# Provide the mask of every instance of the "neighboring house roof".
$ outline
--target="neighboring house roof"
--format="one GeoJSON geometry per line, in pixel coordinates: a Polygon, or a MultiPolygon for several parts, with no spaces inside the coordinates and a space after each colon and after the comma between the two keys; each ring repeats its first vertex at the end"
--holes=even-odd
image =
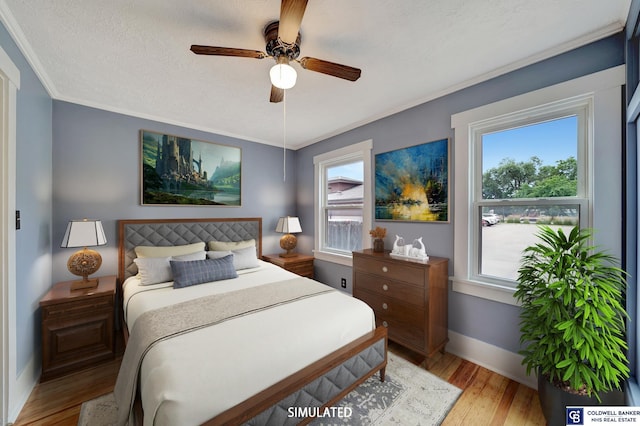
{"type": "Polygon", "coordinates": [[[360,184],[343,191],[333,192],[328,194],[328,201],[330,205],[344,204],[348,204],[361,203],[363,200],[363,190],[364,188],[362,184],[360,184]]]}

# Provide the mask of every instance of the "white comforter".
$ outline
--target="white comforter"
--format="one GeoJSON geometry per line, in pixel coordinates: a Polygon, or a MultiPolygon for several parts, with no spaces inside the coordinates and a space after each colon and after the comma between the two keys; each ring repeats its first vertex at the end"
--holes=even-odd
{"type": "MultiPolygon", "coordinates": [[[[145,425],[183,425],[200,424],[368,332],[375,328],[374,312],[364,303],[338,291],[334,291],[245,316],[158,343],[148,353],[143,361],[140,384],[145,425]]],[[[145,311],[207,295],[230,291],[293,278],[295,275],[274,265],[260,261],[260,268],[240,271],[238,278],[173,290],[171,283],[140,287],[137,277],[130,277],[124,284],[124,308],[128,329],[132,330],[136,319],[145,311]]]]}

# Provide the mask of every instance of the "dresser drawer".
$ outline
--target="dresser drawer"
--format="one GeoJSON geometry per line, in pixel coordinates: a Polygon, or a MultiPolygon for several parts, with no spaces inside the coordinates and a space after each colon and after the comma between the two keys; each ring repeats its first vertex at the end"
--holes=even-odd
{"type": "Polygon", "coordinates": [[[361,291],[358,295],[358,298],[368,304],[374,311],[377,325],[382,325],[388,328],[389,338],[393,340],[400,341],[420,350],[424,349],[424,341],[425,325],[424,310],[416,307],[409,306],[393,298],[365,291],[361,291]]]}
{"type": "MultiPolygon", "coordinates": [[[[377,294],[393,297],[398,300],[415,305],[419,307],[423,307],[425,303],[425,288],[420,286],[404,283],[406,282],[395,281],[382,276],[356,271],[355,276],[354,290],[357,294],[361,290],[377,294]]],[[[359,298],[358,294],[355,296],[359,298]]]]}
{"type": "Polygon", "coordinates": [[[360,271],[386,278],[386,279],[404,281],[404,282],[423,286],[425,282],[425,267],[414,266],[409,262],[404,262],[404,264],[399,264],[396,262],[391,262],[373,258],[361,257],[354,263],[356,271],[360,271]]]}

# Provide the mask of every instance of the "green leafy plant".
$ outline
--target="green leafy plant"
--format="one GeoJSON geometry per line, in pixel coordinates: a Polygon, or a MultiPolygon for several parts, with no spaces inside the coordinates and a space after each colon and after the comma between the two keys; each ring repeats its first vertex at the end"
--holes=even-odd
{"type": "Polygon", "coordinates": [[[622,381],[630,376],[625,353],[627,347],[624,337],[627,314],[622,304],[626,285],[626,273],[616,265],[616,258],[602,251],[598,251],[590,243],[592,232],[574,227],[568,235],[559,228],[556,232],[548,226],[540,226],[537,236],[541,242],[524,249],[518,280],[518,286],[514,296],[523,305],[520,317],[521,344],[525,344],[526,348],[520,351],[528,374],[535,369],[556,386],[572,393],[594,395],[600,400],[599,393],[619,389],[622,381]]]}

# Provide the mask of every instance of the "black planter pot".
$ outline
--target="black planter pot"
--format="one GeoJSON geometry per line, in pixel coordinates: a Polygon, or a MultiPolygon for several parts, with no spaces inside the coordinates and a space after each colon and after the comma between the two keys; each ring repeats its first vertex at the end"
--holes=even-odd
{"type": "Polygon", "coordinates": [[[590,397],[569,393],[553,385],[542,375],[538,374],[538,393],[543,413],[549,426],[562,426],[566,425],[566,406],[625,406],[624,395],[622,391],[613,391],[600,394],[601,403],[594,397],[590,397]]]}

